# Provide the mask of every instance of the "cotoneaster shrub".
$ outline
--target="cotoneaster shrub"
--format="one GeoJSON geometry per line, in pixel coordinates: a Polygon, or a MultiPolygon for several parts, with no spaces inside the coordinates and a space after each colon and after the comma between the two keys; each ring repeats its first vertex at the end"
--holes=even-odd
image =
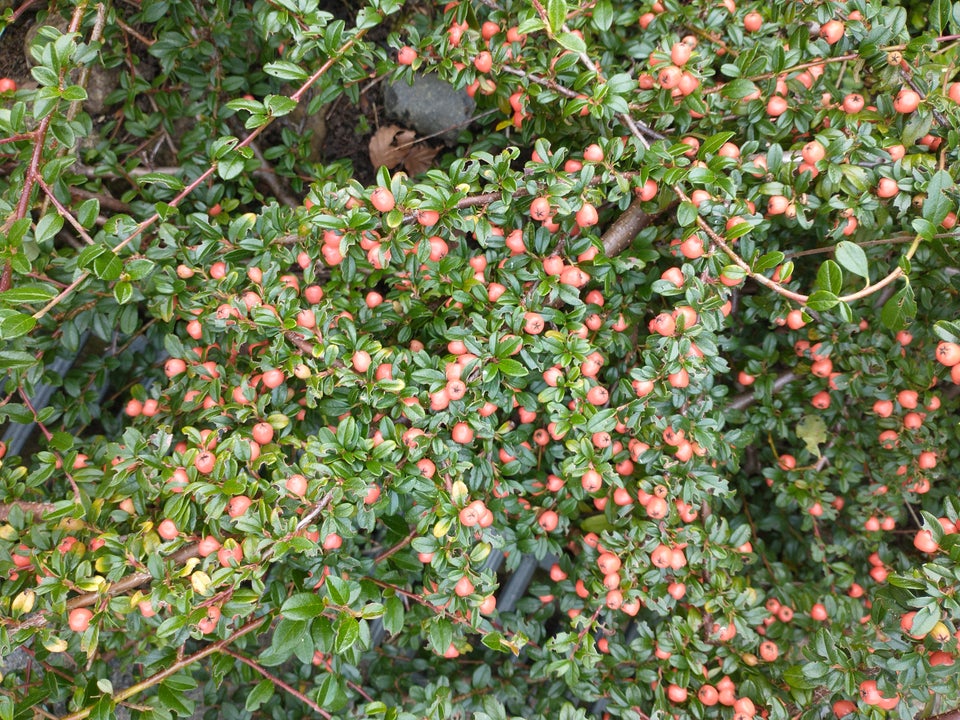
{"type": "Polygon", "coordinates": [[[2,463],[0,646],[28,657],[3,675],[0,717],[148,717],[190,716],[199,702],[205,717],[556,717],[691,718],[954,717],[958,704],[957,384],[960,380],[956,221],[958,4],[658,2],[496,2],[402,7],[391,0],[359,6],[345,22],[308,1],[201,4],[144,0],[138,7],[63,3],[66,34],[53,21],[33,39],[36,87],[0,86],[2,406],[7,426],[37,422],[37,440],[2,463]],[[312,164],[285,118],[299,104],[314,114],[330,102],[356,102],[372,78],[401,79],[430,71],[475,95],[478,119],[432,169],[416,178],[380,169],[374,188],[354,181],[348,163],[312,164]],[[106,120],[83,112],[85,67],[116,68],[120,79],[106,120]],[[525,593],[498,610],[498,592],[526,557],[542,563],[525,593]],[[168,165],[145,168],[144,146],[168,141],[168,165]],[[270,175],[293,203],[266,196],[254,173],[270,175]],[[32,403],[41,384],[55,388],[45,408],[32,403]],[[53,362],[80,354],[67,373],[53,362]]]}

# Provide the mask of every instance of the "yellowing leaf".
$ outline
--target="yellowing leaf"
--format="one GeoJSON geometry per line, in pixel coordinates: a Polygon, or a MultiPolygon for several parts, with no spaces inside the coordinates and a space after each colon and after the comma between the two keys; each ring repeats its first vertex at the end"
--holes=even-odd
{"type": "Polygon", "coordinates": [[[826,424],[820,416],[812,415],[805,415],[798,423],[796,429],[797,435],[805,442],[806,448],[809,452],[819,458],[821,454],[818,445],[827,441],[827,429],[826,424]]]}

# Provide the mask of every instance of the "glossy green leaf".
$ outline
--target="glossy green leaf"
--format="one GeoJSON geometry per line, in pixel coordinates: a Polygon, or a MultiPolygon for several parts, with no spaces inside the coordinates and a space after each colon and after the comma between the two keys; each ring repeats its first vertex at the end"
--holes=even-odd
{"type": "Polygon", "coordinates": [[[865,279],[869,279],[869,267],[866,255],[863,249],[858,245],[852,242],[846,241],[840,241],[835,248],[835,258],[841,267],[854,274],[865,279]]]}

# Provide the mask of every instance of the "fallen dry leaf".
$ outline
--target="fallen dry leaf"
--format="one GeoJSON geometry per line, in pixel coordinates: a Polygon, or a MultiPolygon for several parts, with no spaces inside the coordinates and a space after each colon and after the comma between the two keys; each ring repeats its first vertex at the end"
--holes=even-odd
{"type": "Polygon", "coordinates": [[[414,132],[395,125],[388,125],[380,128],[372,137],[369,143],[369,154],[371,162],[375,167],[384,166],[391,170],[402,165],[407,172],[414,175],[422,172],[430,167],[439,150],[424,144],[415,144],[416,136],[414,132]]]}
{"type": "Polygon", "coordinates": [[[416,175],[426,171],[431,167],[439,149],[421,143],[412,147],[404,159],[403,164],[405,169],[409,175],[416,175]]]}
{"type": "Polygon", "coordinates": [[[397,146],[407,144],[399,141],[398,135],[414,135],[408,131],[404,131],[401,127],[394,125],[382,126],[371,138],[369,144],[369,153],[371,162],[376,168],[382,165],[390,169],[397,167],[401,163],[409,148],[397,146]]]}

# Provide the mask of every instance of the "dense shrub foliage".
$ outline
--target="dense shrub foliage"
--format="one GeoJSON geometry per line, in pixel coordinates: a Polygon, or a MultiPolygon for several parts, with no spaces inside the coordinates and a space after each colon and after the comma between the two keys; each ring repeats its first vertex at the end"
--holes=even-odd
{"type": "MultiPolygon", "coordinates": [[[[957,497],[959,348],[957,206],[960,3],[812,2],[497,0],[428,5],[382,0],[321,10],[315,0],[158,0],[100,5],[81,0],[38,10],[48,26],[32,36],[33,83],[0,84],[0,364],[5,370],[0,413],[8,428],[37,423],[35,439],[5,455],[0,473],[0,653],[21,652],[2,680],[0,717],[173,717],[426,717],[821,718],[826,716],[927,718],[960,706],[957,663],[960,502],[957,497]],[[475,95],[477,119],[417,177],[380,168],[371,188],[355,181],[349,162],[317,163],[292,117],[357,103],[381,82],[430,72],[475,95]],[[99,115],[83,105],[94,74],[117,78],[99,115]],[[536,561],[532,582],[505,600],[502,586],[536,561]]],[[[0,27],[25,22],[24,8],[7,9],[0,27]]]]}

